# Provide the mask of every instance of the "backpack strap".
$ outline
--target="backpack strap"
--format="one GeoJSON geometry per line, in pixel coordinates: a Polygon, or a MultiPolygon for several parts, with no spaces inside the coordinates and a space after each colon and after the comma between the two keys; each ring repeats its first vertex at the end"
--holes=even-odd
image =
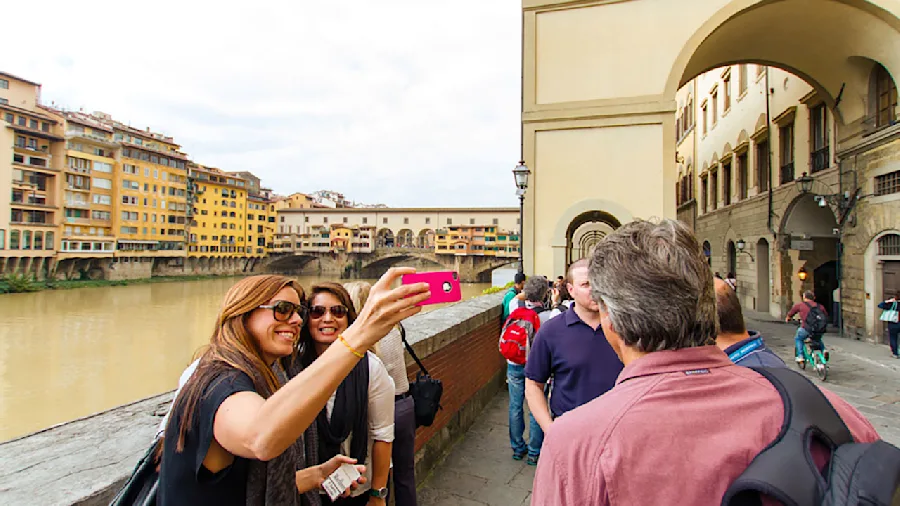
{"type": "Polygon", "coordinates": [[[408,352],[412,357],[420,369],[425,375],[430,376],[427,370],[419,359],[411,346],[408,342],[406,338],[406,334],[405,329],[402,323],[398,322],[398,326],[400,331],[402,341],[405,347],[408,352]]]}
{"type": "Polygon", "coordinates": [[[810,451],[812,440],[816,439],[833,451],[838,445],[854,442],[850,432],[824,394],[803,375],[785,368],[773,368],[753,367],[752,369],[768,380],[778,392],[784,405],[784,420],[778,437],[756,456],[745,471],[729,486],[722,500],[722,505],[739,506],[755,506],[761,504],[760,494],[764,494],[787,506],[804,506],[820,503],[827,485],[815,465],[810,451]]]}

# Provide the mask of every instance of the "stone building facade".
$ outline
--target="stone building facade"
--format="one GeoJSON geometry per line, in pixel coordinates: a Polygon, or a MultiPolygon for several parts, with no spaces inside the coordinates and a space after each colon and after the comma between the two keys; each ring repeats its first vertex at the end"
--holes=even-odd
{"type": "Polygon", "coordinates": [[[680,108],[676,115],[678,178],[675,191],[679,219],[693,226],[714,272],[736,274],[739,297],[744,307],[782,318],[807,289],[830,311],[847,336],[887,341],[876,304],[900,290],[900,128],[896,117],[897,87],[882,66],[870,61],[871,68],[866,118],[847,126],[835,118],[835,108],[827,105],[815,88],[789,72],[770,67],[744,64],[717,68],[699,75],[678,91],[679,104],[692,104],[692,115],[680,108]]]}

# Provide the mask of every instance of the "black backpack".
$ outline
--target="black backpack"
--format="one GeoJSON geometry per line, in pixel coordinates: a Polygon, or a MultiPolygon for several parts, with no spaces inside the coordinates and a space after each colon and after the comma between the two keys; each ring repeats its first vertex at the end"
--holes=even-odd
{"type": "Polygon", "coordinates": [[[820,336],[826,332],[827,326],[827,318],[823,310],[820,305],[816,304],[811,305],[807,302],[805,304],[809,307],[809,311],[803,323],[803,327],[811,334],[815,336],[820,336]]]}
{"type": "Polygon", "coordinates": [[[900,506],[900,449],[880,440],[873,443],[855,443],[847,427],[822,392],[801,374],[785,368],[752,368],[772,383],[781,396],[784,406],[785,418],[780,432],[774,441],[755,457],[749,466],[728,488],[722,500],[722,506],[761,505],[759,494],[763,493],[787,506],[900,506]],[[810,450],[812,437],[831,449],[831,458],[821,474],[814,465],[810,450]]]}

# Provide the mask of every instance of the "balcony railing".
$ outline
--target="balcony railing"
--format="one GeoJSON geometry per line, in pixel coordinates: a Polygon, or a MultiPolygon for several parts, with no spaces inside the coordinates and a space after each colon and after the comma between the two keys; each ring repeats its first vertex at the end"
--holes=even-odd
{"type": "Polygon", "coordinates": [[[792,162],[781,166],[780,173],[780,184],[785,184],[791,182],[795,180],[794,169],[794,163],[792,162]]]}
{"type": "Polygon", "coordinates": [[[75,224],[88,224],[91,222],[90,218],[86,217],[72,217],[66,216],[65,219],[66,223],[75,224]]]}
{"type": "Polygon", "coordinates": [[[829,167],[828,159],[830,149],[828,145],[811,153],[811,173],[821,172],[829,167]]]}
{"type": "Polygon", "coordinates": [[[82,191],[90,191],[90,187],[77,186],[75,185],[67,184],[66,187],[67,190],[82,191]]]}
{"type": "Polygon", "coordinates": [[[91,204],[88,202],[67,200],[65,203],[66,208],[67,207],[82,208],[89,208],[91,204]]]}

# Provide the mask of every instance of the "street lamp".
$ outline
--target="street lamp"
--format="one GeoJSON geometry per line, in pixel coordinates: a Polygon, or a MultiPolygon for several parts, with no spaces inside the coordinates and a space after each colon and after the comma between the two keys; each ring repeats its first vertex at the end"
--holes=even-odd
{"type": "Polygon", "coordinates": [[[524,161],[520,161],[517,166],[513,169],[513,173],[517,189],[516,193],[519,198],[520,202],[519,235],[519,272],[524,273],[523,248],[524,212],[524,203],[525,193],[527,189],[530,172],[524,161]]]}
{"type": "Polygon", "coordinates": [[[742,252],[744,249],[746,245],[745,241],[743,239],[739,239],[736,244],[737,249],[742,252]]]}
{"type": "Polygon", "coordinates": [[[814,181],[814,178],[808,175],[805,171],[799,179],[798,177],[795,182],[801,194],[807,194],[811,192],[814,181]]]}
{"type": "Polygon", "coordinates": [[[806,280],[808,276],[808,273],[805,268],[806,267],[802,267],[798,270],[797,274],[798,278],[802,281],[806,280]]]}

